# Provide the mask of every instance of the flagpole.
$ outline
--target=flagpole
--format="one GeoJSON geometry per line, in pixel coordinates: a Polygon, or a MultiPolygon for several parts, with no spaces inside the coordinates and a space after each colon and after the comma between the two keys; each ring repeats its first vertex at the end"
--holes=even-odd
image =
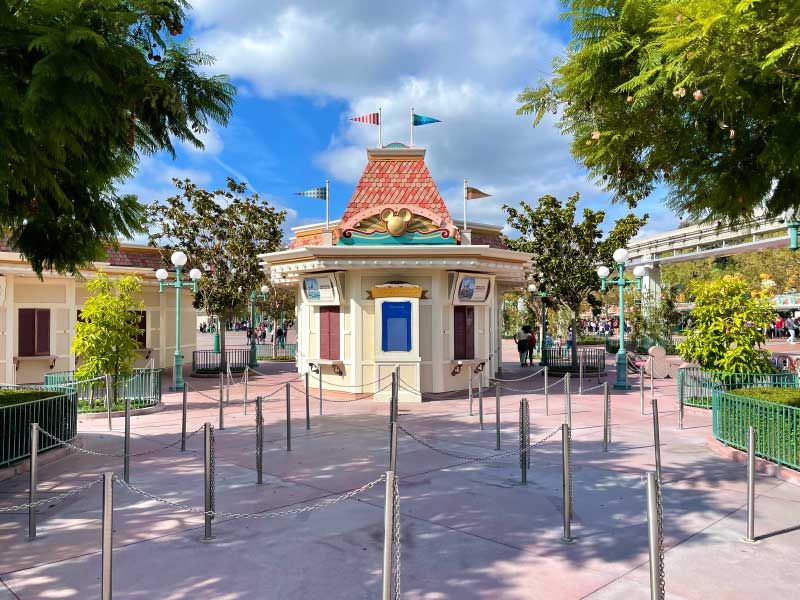
{"type": "Polygon", "coordinates": [[[326,205],[325,209],[326,213],[326,232],[330,232],[329,223],[329,180],[326,179],[325,186],[326,193],[325,196],[326,205]]]}
{"type": "Polygon", "coordinates": [[[378,147],[382,149],[382,110],[380,106],[379,108],[378,130],[378,147]]]}
{"type": "Polygon", "coordinates": [[[467,179],[464,179],[464,185],[463,208],[463,230],[466,231],[467,229],[467,179]]]}
{"type": "Polygon", "coordinates": [[[410,114],[410,147],[414,146],[413,138],[414,122],[414,109],[415,108],[411,107],[410,114]]]}

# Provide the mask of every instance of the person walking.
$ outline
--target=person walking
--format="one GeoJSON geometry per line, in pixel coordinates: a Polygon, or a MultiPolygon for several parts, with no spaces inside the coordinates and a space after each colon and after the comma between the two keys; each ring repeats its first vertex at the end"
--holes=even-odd
{"type": "Polygon", "coordinates": [[[794,317],[790,316],[785,321],[785,326],[787,330],[789,337],[788,343],[795,344],[796,328],[796,323],[794,317]]]}
{"type": "Polygon", "coordinates": [[[529,328],[527,340],[528,346],[528,363],[532,366],[534,361],[533,358],[534,352],[536,348],[536,337],[533,328],[529,328]]]}
{"type": "Polygon", "coordinates": [[[517,344],[518,354],[519,352],[520,366],[522,367],[526,366],[526,362],[528,350],[528,333],[521,326],[515,335],[514,338],[517,344]]]}

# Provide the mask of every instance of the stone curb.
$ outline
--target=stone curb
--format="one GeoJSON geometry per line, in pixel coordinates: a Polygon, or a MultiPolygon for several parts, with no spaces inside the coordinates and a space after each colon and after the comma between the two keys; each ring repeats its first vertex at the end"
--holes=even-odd
{"type": "MultiPolygon", "coordinates": [[[[39,453],[37,461],[39,466],[44,466],[73,454],[78,450],[68,447],[60,447],[47,450],[39,453]]],[[[6,467],[0,469],[0,482],[10,479],[20,474],[29,472],[30,462],[30,458],[24,458],[6,467]]],[[[70,443],[81,448],[83,447],[83,440],[81,435],[77,435],[70,443]]]]}
{"type": "MultiPolygon", "coordinates": [[[[766,474],[791,484],[800,486],[800,472],[789,468],[778,465],[762,458],[756,457],[755,464],[757,472],[766,474]]],[[[718,455],[731,461],[743,465],[747,465],[747,453],[726,445],[719,441],[711,435],[706,436],[706,444],[708,448],[718,455]]]]}
{"type": "MultiPolygon", "coordinates": [[[[131,410],[131,416],[145,415],[159,412],[166,409],[166,405],[162,402],[154,406],[131,410]]],[[[108,419],[108,412],[98,412],[96,413],[79,413],[78,418],[79,421],[89,420],[108,419]]],[[[124,411],[111,411],[111,418],[124,417],[124,411]]]]}

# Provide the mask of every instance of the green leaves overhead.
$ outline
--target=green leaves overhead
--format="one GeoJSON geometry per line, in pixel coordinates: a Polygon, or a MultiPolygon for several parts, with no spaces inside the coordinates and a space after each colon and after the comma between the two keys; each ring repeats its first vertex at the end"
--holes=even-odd
{"type": "Polygon", "coordinates": [[[120,195],[115,186],[133,173],[139,153],[151,154],[161,150],[174,154],[174,139],[203,147],[197,135],[206,132],[211,121],[225,124],[230,114],[235,91],[228,78],[204,73],[212,58],[184,43],[171,41],[182,31],[187,3],[183,0],[34,0],[0,3],[0,234],[30,261],[36,274],[49,269],[73,273],[88,262],[102,258],[106,247],[143,230],[144,210],[134,196],[120,195]]]}
{"type": "Polygon", "coordinates": [[[573,35],[565,57],[556,63],[554,77],[520,93],[518,114],[533,115],[535,125],[549,112],[558,113],[558,127],[572,138],[571,152],[619,201],[634,205],[663,183],[669,188],[669,206],[692,217],[745,218],[761,207],[774,214],[800,209],[800,164],[797,160],[800,147],[800,5],[795,2],[772,2],[732,0],[573,0],[566,2],[573,35]]]}

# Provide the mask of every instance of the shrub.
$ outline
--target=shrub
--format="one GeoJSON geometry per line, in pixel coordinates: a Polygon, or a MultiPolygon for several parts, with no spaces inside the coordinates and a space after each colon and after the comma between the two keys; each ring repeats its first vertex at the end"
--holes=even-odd
{"type": "Polygon", "coordinates": [[[0,390],[0,407],[15,405],[60,395],[60,392],[47,390],[40,390],[20,388],[6,388],[0,390]]]}
{"type": "Polygon", "coordinates": [[[754,388],[738,388],[730,390],[730,393],[741,396],[757,400],[765,401],[795,407],[800,407],[800,388],[780,387],[756,387],[754,388]]]}
{"type": "Polygon", "coordinates": [[[606,338],[602,336],[590,335],[580,335],[578,338],[578,345],[602,345],[606,342],[606,338]]]}

